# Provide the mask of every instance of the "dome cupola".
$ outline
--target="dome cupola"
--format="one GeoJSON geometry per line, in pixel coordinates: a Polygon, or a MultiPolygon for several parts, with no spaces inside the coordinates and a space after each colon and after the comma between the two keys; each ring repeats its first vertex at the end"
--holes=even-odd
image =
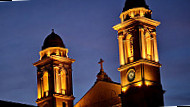
{"type": "Polygon", "coordinates": [[[145,9],[149,9],[148,5],[146,4],[145,0],[126,0],[125,5],[124,9],[123,7],[123,12],[133,8],[142,7],[147,8],[145,9]]]}
{"type": "Polygon", "coordinates": [[[151,17],[152,11],[150,10],[148,5],[147,5],[145,0],[126,0],[125,5],[123,9],[123,11],[120,16],[121,22],[125,22],[127,20],[139,17],[143,17],[151,19],[151,17]]]}
{"type": "Polygon", "coordinates": [[[65,46],[60,36],[54,33],[54,29],[52,29],[52,33],[45,38],[42,48],[42,51],[40,51],[40,59],[41,59],[54,56],[59,57],[57,56],[62,57],[68,57],[68,50],[65,46]]]}
{"type": "Polygon", "coordinates": [[[43,44],[42,49],[43,50],[49,47],[60,47],[65,48],[65,46],[60,36],[54,33],[54,29],[52,29],[52,33],[45,38],[47,39],[45,39],[43,44]]]}

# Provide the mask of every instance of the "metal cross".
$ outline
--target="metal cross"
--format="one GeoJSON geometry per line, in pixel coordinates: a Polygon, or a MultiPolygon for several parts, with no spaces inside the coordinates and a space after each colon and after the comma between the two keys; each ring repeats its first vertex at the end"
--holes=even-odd
{"type": "Polygon", "coordinates": [[[99,60],[101,61],[97,63],[100,64],[101,67],[101,71],[103,71],[103,64],[104,60],[102,59],[99,60]]]}

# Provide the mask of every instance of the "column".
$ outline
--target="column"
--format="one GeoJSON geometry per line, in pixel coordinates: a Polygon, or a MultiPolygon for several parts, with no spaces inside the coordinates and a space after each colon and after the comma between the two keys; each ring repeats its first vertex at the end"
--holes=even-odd
{"type": "Polygon", "coordinates": [[[58,93],[59,93],[59,88],[60,90],[59,85],[59,75],[58,77],[59,68],[58,67],[54,67],[55,72],[54,70],[55,74],[55,84],[54,82],[55,86],[55,92],[58,93]]]}
{"type": "Polygon", "coordinates": [[[157,43],[156,32],[155,32],[153,33],[152,33],[154,40],[154,52],[155,58],[155,62],[159,62],[159,58],[158,53],[157,43]]]}
{"type": "Polygon", "coordinates": [[[151,37],[151,48],[152,52],[151,50],[152,60],[155,61],[155,57],[154,46],[154,39],[155,38],[151,37]]]}
{"type": "Polygon", "coordinates": [[[139,30],[141,38],[141,54],[143,59],[146,59],[146,52],[145,49],[146,51],[145,44],[145,39],[144,30],[145,29],[141,28],[139,30]]]}
{"type": "Polygon", "coordinates": [[[60,80],[59,82],[60,78],[59,73],[59,69],[56,69],[56,87],[57,93],[60,93],[60,80]]]}
{"type": "Polygon", "coordinates": [[[54,68],[54,88],[55,92],[57,92],[57,88],[56,81],[56,68],[54,66],[53,70],[54,68]]]}
{"type": "Polygon", "coordinates": [[[129,63],[128,62],[128,58],[127,49],[127,40],[123,40],[124,46],[124,52],[125,60],[125,64],[129,63]]]}
{"type": "Polygon", "coordinates": [[[124,56],[123,43],[123,36],[119,36],[118,38],[119,46],[119,51],[120,61],[120,65],[124,65],[125,64],[124,60],[124,56]]]}
{"type": "Polygon", "coordinates": [[[41,85],[40,80],[41,82],[40,77],[37,77],[37,84],[38,94],[38,98],[39,100],[42,96],[41,95],[41,85]]]}
{"type": "Polygon", "coordinates": [[[151,50],[152,52],[151,47],[152,47],[151,44],[152,46],[151,42],[151,38],[149,32],[146,32],[146,41],[147,55],[147,59],[149,60],[153,60],[151,59],[152,55],[152,53],[151,50]]]}
{"type": "Polygon", "coordinates": [[[64,70],[62,70],[61,73],[61,93],[65,95],[66,94],[65,90],[66,92],[66,74],[64,70]]]}
{"type": "Polygon", "coordinates": [[[44,97],[44,90],[43,81],[43,77],[41,77],[40,80],[41,93],[41,97],[44,97]]]}
{"type": "Polygon", "coordinates": [[[130,39],[127,38],[126,41],[127,49],[127,53],[129,61],[130,62],[132,62],[131,56],[132,57],[131,53],[130,44],[130,39]]]}

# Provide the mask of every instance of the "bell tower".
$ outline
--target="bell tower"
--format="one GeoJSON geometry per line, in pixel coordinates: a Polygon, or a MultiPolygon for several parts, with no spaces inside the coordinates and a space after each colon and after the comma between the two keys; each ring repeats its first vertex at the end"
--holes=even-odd
{"type": "Polygon", "coordinates": [[[126,0],[125,6],[120,16],[121,22],[120,24],[114,26],[113,28],[118,31],[119,54],[120,58],[120,68],[117,69],[120,71],[121,79],[122,92],[121,97],[123,107],[158,107],[164,105],[163,96],[164,92],[162,88],[160,77],[160,69],[161,65],[159,62],[157,44],[156,31],[156,27],[159,26],[160,22],[156,21],[151,18],[152,11],[149,8],[144,0],[126,0]]]}
{"type": "Polygon", "coordinates": [[[74,100],[72,84],[72,63],[76,60],[68,58],[68,50],[63,43],[62,39],[56,34],[55,35],[54,30],[53,29],[51,34],[47,36],[42,47],[42,51],[40,51],[40,60],[32,65],[37,66],[37,84],[38,98],[36,101],[39,107],[73,107],[73,100],[74,100]]]}

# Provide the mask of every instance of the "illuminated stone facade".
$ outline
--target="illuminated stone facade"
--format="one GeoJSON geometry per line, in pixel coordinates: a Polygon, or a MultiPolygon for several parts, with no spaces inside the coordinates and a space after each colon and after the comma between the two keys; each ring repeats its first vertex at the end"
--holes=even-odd
{"type": "Polygon", "coordinates": [[[119,70],[121,75],[121,80],[122,94],[121,92],[122,106],[125,107],[158,107],[164,105],[163,98],[164,91],[163,91],[160,78],[160,69],[161,65],[159,63],[156,34],[156,27],[161,23],[150,18],[153,11],[149,10],[149,9],[144,0],[127,0],[125,5],[124,10],[120,15],[121,23],[113,27],[114,29],[118,31],[119,54],[120,58],[120,66],[119,70]]]}
{"type": "MultiPolygon", "coordinates": [[[[160,77],[160,69],[161,65],[159,62],[156,33],[156,27],[159,26],[160,22],[153,20],[151,17],[152,12],[146,4],[145,0],[126,0],[125,6],[120,16],[121,22],[120,24],[114,26],[113,28],[118,31],[119,56],[120,58],[120,68],[117,69],[120,71],[121,79],[121,84],[112,81],[110,77],[104,72],[103,66],[103,62],[102,58],[99,63],[101,66],[100,72],[97,75],[97,79],[95,83],[89,91],[76,103],[75,107],[141,107],[158,107],[164,105],[163,96],[164,92],[162,88],[160,77]]],[[[36,102],[39,107],[73,107],[73,100],[74,100],[72,84],[72,63],[76,60],[68,58],[68,50],[63,43],[62,39],[56,34],[52,30],[52,33],[46,38],[42,47],[42,51],[40,51],[40,60],[33,65],[37,67],[37,76],[38,94],[38,98],[36,102]]]]}
{"type": "Polygon", "coordinates": [[[68,49],[66,49],[63,43],[61,38],[53,32],[45,39],[42,49],[42,51],[40,51],[40,60],[33,65],[37,67],[37,82],[38,94],[38,98],[36,102],[37,103],[39,107],[73,107],[73,100],[74,100],[72,84],[72,63],[76,60],[68,58],[68,49]]]}
{"type": "Polygon", "coordinates": [[[74,107],[112,107],[112,106],[116,107],[120,107],[121,105],[121,100],[119,96],[120,93],[121,95],[121,85],[119,83],[113,82],[109,76],[105,73],[103,67],[103,62],[104,62],[101,58],[99,63],[101,66],[100,71],[97,75],[97,78],[95,83],[89,91],[78,101],[74,107]]]}
{"type": "Polygon", "coordinates": [[[115,105],[120,105],[121,103],[121,101],[119,97],[118,96],[120,93],[121,95],[121,85],[117,83],[101,81],[99,81],[84,95],[74,107],[111,107],[115,105]]]}

